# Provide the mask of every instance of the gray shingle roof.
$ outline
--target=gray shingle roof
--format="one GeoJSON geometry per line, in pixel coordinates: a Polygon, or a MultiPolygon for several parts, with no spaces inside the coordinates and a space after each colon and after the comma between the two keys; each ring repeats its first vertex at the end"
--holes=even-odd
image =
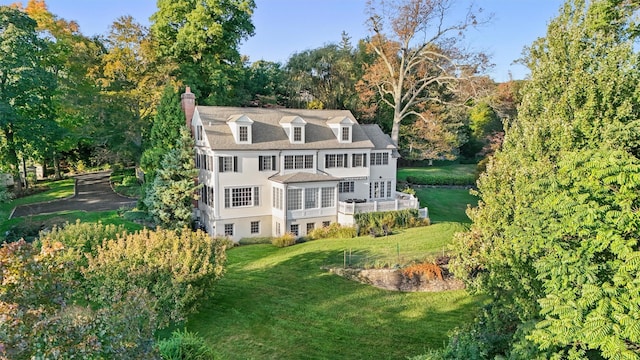
{"type": "Polygon", "coordinates": [[[290,183],[302,183],[311,182],[334,181],[340,181],[341,179],[329,175],[323,174],[319,174],[300,172],[290,174],[282,175],[278,175],[270,177],[269,180],[276,182],[285,184],[290,183]]]}
{"type": "Polygon", "coordinates": [[[390,136],[384,133],[380,127],[376,124],[362,124],[361,127],[370,140],[373,142],[375,150],[392,150],[392,155],[399,158],[399,153],[397,152],[397,148],[393,143],[390,136]]]}
{"type": "Polygon", "coordinates": [[[374,148],[374,143],[368,134],[348,110],[317,110],[295,109],[277,109],[230,107],[198,106],[197,110],[202,121],[205,132],[212,149],[217,150],[274,150],[297,149],[333,149],[374,148]],[[254,121],[252,125],[252,144],[236,144],[227,122],[231,117],[244,114],[254,121]],[[279,122],[282,117],[299,116],[307,122],[305,129],[305,144],[291,144],[284,130],[279,122]],[[340,143],[326,121],[337,117],[349,117],[354,123],[351,143],[340,143]]]}

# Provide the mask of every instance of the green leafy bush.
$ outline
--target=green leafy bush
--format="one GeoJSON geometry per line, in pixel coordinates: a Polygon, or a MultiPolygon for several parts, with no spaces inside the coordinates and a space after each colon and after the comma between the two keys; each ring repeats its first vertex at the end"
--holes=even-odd
{"type": "Polygon", "coordinates": [[[51,243],[59,242],[64,245],[65,249],[76,251],[82,254],[86,253],[95,254],[98,248],[104,241],[116,239],[118,235],[122,234],[126,232],[124,225],[116,226],[112,224],[106,226],[100,222],[96,223],[82,223],[79,219],[73,224],[67,224],[63,226],[54,226],[51,232],[45,234],[41,234],[40,238],[40,242],[47,241],[51,243]]]}
{"type": "Polygon", "coordinates": [[[429,220],[420,218],[418,209],[406,209],[402,210],[383,212],[378,212],[358,213],[354,214],[354,221],[360,235],[369,234],[380,234],[395,228],[404,228],[430,225],[429,220]]]}
{"type": "Polygon", "coordinates": [[[285,233],[284,235],[277,237],[276,237],[272,239],[272,243],[273,245],[281,248],[283,247],[287,247],[295,244],[296,242],[296,238],[294,234],[290,233],[285,233]]]}
{"type": "Polygon", "coordinates": [[[195,333],[189,332],[187,330],[181,331],[173,331],[171,338],[165,339],[158,342],[158,349],[163,360],[208,360],[214,358],[213,351],[206,343],[204,339],[195,333]]]}
{"type": "Polygon", "coordinates": [[[436,175],[425,174],[419,175],[407,176],[406,180],[408,183],[420,185],[448,185],[467,186],[471,186],[475,185],[476,181],[476,177],[473,175],[462,175],[440,174],[436,175]]]}
{"type": "Polygon", "coordinates": [[[212,238],[202,231],[193,232],[185,229],[179,232],[171,230],[159,229],[155,231],[143,230],[134,234],[119,235],[115,240],[108,240],[98,247],[96,254],[88,257],[88,266],[83,271],[89,296],[89,300],[97,304],[108,304],[111,299],[119,297],[133,289],[139,288],[146,289],[156,300],[155,309],[158,314],[160,326],[166,326],[171,321],[181,321],[187,315],[195,312],[199,304],[207,301],[213,294],[213,284],[222,276],[226,259],[227,240],[223,238],[212,238]]]}
{"type": "Polygon", "coordinates": [[[269,244],[273,241],[271,237],[249,237],[247,238],[243,238],[239,240],[238,244],[241,245],[245,245],[264,244],[269,244]]]}
{"type": "Polygon", "coordinates": [[[333,223],[328,226],[313,229],[312,231],[307,234],[307,238],[312,240],[328,238],[352,238],[357,236],[355,227],[349,226],[343,226],[338,223],[333,223]]]}

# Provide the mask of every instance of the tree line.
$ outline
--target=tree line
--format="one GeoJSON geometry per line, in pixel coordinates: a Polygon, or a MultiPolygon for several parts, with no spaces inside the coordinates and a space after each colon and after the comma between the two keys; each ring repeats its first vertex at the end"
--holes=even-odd
{"type": "MultiPolygon", "coordinates": [[[[369,3],[367,10],[372,37],[354,42],[343,32],[341,42],[295,53],[285,64],[261,60],[253,62],[238,52],[239,44],[255,33],[251,18],[255,5],[251,0],[205,4],[192,0],[160,1],[147,29],[130,16],[116,18],[105,35],[90,37],[83,35],[77,23],[59,17],[49,11],[44,0],[29,0],[25,7],[0,7],[0,41],[7,54],[0,61],[0,136],[2,140],[2,169],[13,174],[20,188],[19,171],[28,164],[39,163],[45,167],[45,172],[60,177],[63,168],[80,163],[94,166],[102,164],[139,164],[145,151],[154,147],[151,130],[161,97],[168,85],[178,94],[188,84],[202,105],[248,106],[349,109],[363,122],[379,124],[398,143],[406,160],[473,158],[489,143],[489,136],[500,131],[502,122],[513,115],[518,100],[516,80],[498,85],[482,74],[490,61],[483,54],[465,52],[456,35],[480,23],[472,10],[461,22],[443,27],[447,6],[434,6],[433,2],[413,0],[399,4],[397,12],[384,12],[390,7],[383,1],[369,3]],[[416,38],[423,33],[431,34],[429,40],[416,43],[416,38]]],[[[440,5],[447,5],[451,0],[439,0],[440,5]]]]}

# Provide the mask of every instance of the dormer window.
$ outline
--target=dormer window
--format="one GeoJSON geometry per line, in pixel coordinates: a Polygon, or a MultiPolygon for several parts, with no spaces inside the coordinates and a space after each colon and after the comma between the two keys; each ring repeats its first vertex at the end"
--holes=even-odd
{"type": "Polygon", "coordinates": [[[298,116],[284,116],[279,122],[282,127],[287,135],[291,144],[305,144],[305,127],[307,123],[305,120],[298,116]]]}
{"type": "Polygon", "coordinates": [[[339,116],[329,119],[326,124],[331,128],[338,142],[343,143],[349,143],[353,142],[353,126],[356,122],[350,118],[346,116],[339,116]]]}
{"type": "Polygon", "coordinates": [[[341,141],[344,142],[350,142],[351,136],[351,128],[346,126],[342,126],[341,129],[341,141]]]}
{"type": "Polygon", "coordinates": [[[234,115],[230,116],[227,122],[236,143],[239,144],[252,144],[252,130],[251,132],[253,121],[247,115],[242,114],[240,115],[234,115]]]}
{"type": "Polygon", "coordinates": [[[296,142],[301,142],[302,140],[302,128],[298,126],[294,127],[293,128],[293,141],[296,142]]]}
{"type": "Polygon", "coordinates": [[[248,140],[248,127],[246,126],[240,126],[239,129],[239,142],[247,142],[248,140]]]}

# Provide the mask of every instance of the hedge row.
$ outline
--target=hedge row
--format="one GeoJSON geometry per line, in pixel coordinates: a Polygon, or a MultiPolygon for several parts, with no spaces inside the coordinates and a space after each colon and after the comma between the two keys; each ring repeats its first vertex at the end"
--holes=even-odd
{"type": "Polygon", "coordinates": [[[476,179],[475,175],[419,175],[417,176],[407,176],[406,180],[409,183],[419,185],[460,185],[464,186],[469,185],[475,185],[476,179]]]}

